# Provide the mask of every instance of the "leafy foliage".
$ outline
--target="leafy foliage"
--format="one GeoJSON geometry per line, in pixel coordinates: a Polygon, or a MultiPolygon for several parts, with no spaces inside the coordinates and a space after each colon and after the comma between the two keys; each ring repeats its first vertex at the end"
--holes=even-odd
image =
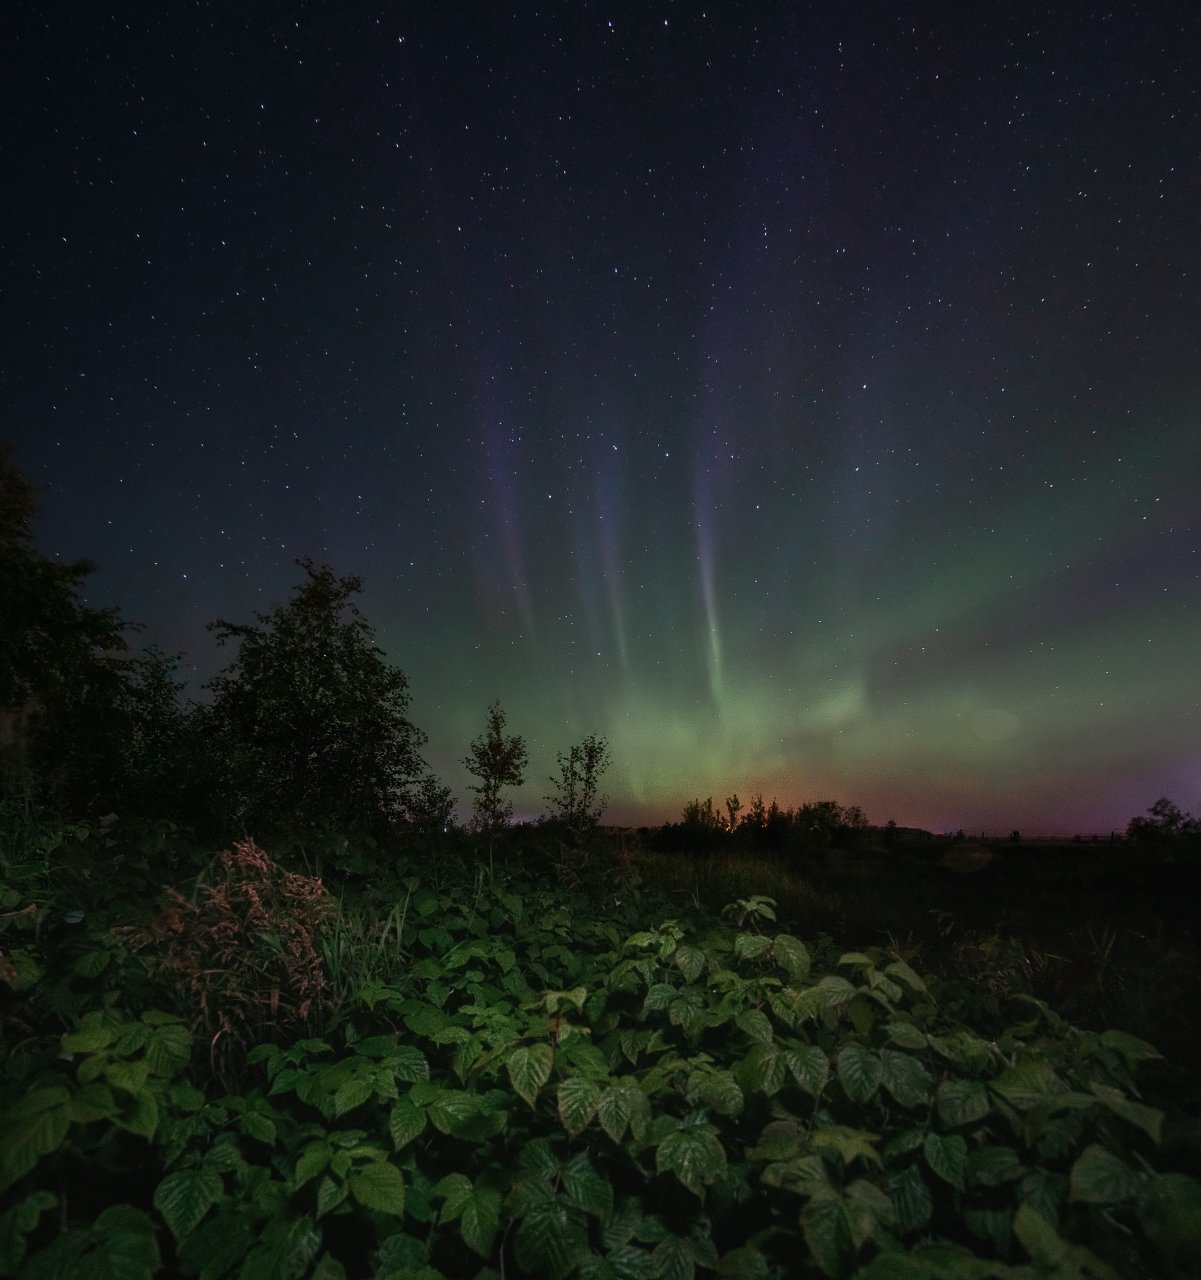
{"type": "Polygon", "coordinates": [[[1083,1032],[1029,999],[986,1037],[940,1009],[927,978],[887,950],[841,951],[781,930],[774,901],[756,893],[731,904],[723,916],[590,911],[588,902],[525,883],[475,881],[448,895],[411,876],[396,884],[387,965],[364,966],[333,1009],[312,993],[308,1038],[277,1037],[249,1051],[241,1092],[222,1094],[203,1040],[192,1042],[184,1011],[228,1008],[232,979],[204,974],[201,959],[246,987],[241,1033],[247,1045],[272,989],[299,1029],[299,990],[276,965],[305,951],[283,923],[292,911],[310,938],[334,926],[315,883],[294,884],[253,847],[229,854],[210,890],[157,933],[179,1012],[82,1011],[52,1052],[26,1059],[0,1124],[3,1183],[12,1206],[0,1219],[0,1257],[9,1273],[37,1276],[65,1266],[202,1277],[325,1276],[619,1276],[1029,1276],[1040,1272],[1152,1277],[1201,1262],[1197,1223],[1201,1184],[1163,1163],[1164,1116],[1137,1096],[1134,1072],[1155,1050],[1123,1032],[1083,1032]],[[87,1215],[52,1226],[59,1188],[82,1172],[102,1191],[87,1215]],[[239,969],[227,922],[237,910],[248,962],[239,969]]]}
{"type": "Polygon", "coordinates": [[[597,827],[608,800],[599,792],[600,780],[611,762],[611,755],[607,741],[594,733],[580,743],[572,745],[567,753],[558,753],[559,776],[551,778],[553,794],[546,799],[551,806],[550,817],[559,822],[580,836],[597,827]]]}
{"type": "Polygon", "coordinates": [[[406,788],[422,771],[419,749],[424,738],[407,718],[409,700],[406,676],[386,662],[370,627],[352,600],[363,586],[358,577],[336,577],[331,569],[303,559],[298,562],[306,577],[290,600],[251,624],[212,623],[219,643],[237,643],[237,654],[225,671],[209,683],[214,698],[201,723],[221,771],[219,783],[228,814],[257,832],[312,828],[349,832],[378,827],[404,810],[406,788]]]}
{"type": "Polygon", "coordinates": [[[213,1055],[232,1065],[248,1043],[302,1029],[326,1004],[329,983],[317,942],[322,926],[334,915],[334,903],[320,881],[281,869],[263,850],[248,839],[218,856],[212,876],[200,884],[194,899],[170,887],[166,891],[168,906],[145,924],[119,929],[133,951],[144,950],[151,973],[173,984],[181,1007],[190,1010],[196,1027],[204,1032],[213,1055]]]}
{"type": "Polygon", "coordinates": [[[478,780],[470,789],[475,798],[473,809],[474,824],[478,831],[492,832],[506,824],[513,814],[512,803],[502,795],[504,788],[523,784],[528,755],[524,740],[519,736],[505,734],[506,716],[497,701],[489,707],[485,733],[473,741],[463,763],[468,772],[478,780]]]}

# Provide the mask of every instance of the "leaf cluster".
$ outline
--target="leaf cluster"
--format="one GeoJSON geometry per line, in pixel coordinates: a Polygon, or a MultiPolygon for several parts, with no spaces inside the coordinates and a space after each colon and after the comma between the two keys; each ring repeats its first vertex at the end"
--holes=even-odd
{"type": "Polygon", "coordinates": [[[134,1275],[238,1276],[541,1277],[909,1277],[1160,1276],[1201,1262],[1201,1185],[1164,1165],[1164,1115],[1139,1097],[1136,1074],[1156,1051],[1125,1033],[1080,1031],[1034,1000],[1016,1004],[1017,1017],[982,1035],[941,1010],[925,977],[887,950],[837,952],[780,929],[771,899],[752,893],[719,918],[622,909],[600,917],[584,901],[533,886],[481,882],[451,895],[408,880],[402,913],[390,917],[394,957],[325,1012],[309,1038],[261,1043],[245,1060],[259,1078],[237,1093],[216,1093],[182,1013],[85,1012],[39,1065],[34,1053],[0,1124],[3,1181],[12,1205],[0,1219],[0,1274],[39,1275],[71,1257],[134,1275]],[[55,1230],[51,1213],[68,1169],[108,1170],[113,1196],[55,1230]],[[142,1191],[129,1181],[130,1142],[141,1144],[142,1191]]]}

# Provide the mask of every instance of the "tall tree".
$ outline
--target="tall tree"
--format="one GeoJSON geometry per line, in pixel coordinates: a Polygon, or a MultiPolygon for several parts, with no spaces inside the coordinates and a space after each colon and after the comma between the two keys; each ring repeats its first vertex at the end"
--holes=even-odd
{"type": "Polygon", "coordinates": [[[567,753],[558,753],[559,775],[550,779],[554,793],[546,798],[552,807],[550,817],[569,826],[578,836],[597,828],[608,799],[599,792],[600,779],[610,764],[611,758],[607,740],[594,734],[571,747],[567,753]]]}
{"type": "Polygon", "coordinates": [[[127,682],[125,624],[117,610],[89,608],[81,599],[82,586],[95,567],[86,559],[62,564],[38,553],[32,530],[39,505],[32,485],[13,463],[9,447],[0,445],[0,751],[8,780],[31,780],[38,791],[80,811],[107,800],[97,793],[112,770],[102,764],[121,735],[113,716],[127,682]]]}
{"type": "Polygon", "coordinates": [[[473,741],[463,762],[464,766],[479,781],[468,788],[474,796],[473,819],[476,830],[492,833],[507,824],[513,813],[512,803],[502,793],[504,788],[519,786],[524,782],[528,756],[523,737],[505,734],[506,717],[498,701],[489,706],[486,733],[473,741]]]}
{"type": "Polygon", "coordinates": [[[408,718],[409,697],[406,676],[388,663],[374,640],[374,632],[352,599],[363,587],[358,576],[337,577],[332,569],[305,558],[297,561],[306,576],[289,601],[247,625],[220,620],[210,625],[220,644],[237,643],[237,654],[227,669],[208,684],[214,697],[205,719],[221,765],[230,818],[256,834],[278,829],[332,826],[343,832],[377,828],[403,811],[408,787],[425,768],[418,752],[425,739],[408,718]]]}

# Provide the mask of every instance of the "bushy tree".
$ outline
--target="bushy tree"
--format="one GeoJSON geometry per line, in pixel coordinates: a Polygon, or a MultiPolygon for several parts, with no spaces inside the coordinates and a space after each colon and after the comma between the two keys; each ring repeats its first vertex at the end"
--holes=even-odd
{"type": "Polygon", "coordinates": [[[455,801],[451,789],[443,784],[433,773],[424,776],[409,792],[407,797],[405,819],[422,834],[431,835],[443,832],[453,824],[455,809],[455,801]]]}
{"type": "Polygon", "coordinates": [[[227,669],[208,684],[213,699],[205,714],[206,733],[221,767],[221,786],[231,819],[257,835],[284,829],[334,827],[341,832],[366,831],[382,826],[403,812],[407,789],[424,768],[419,752],[425,738],[408,719],[409,696],[406,676],[387,662],[371,628],[352,599],[363,587],[358,576],[341,577],[306,558],[297,562],[306,576],[289,601],[247,625],[220,620],[210,625],[220,644],[237,643],[237,654],[227,669]]]}
{"type": "Polygon", "coordinates": [[[1148,817],[1136,816],[1128,825],[1126,835],[1131,842],[1145,849],[1164,849],[1201,846],[1201,820],[1182,810],[1167,797],[1161,797],[1147,811],[1148,817]]]}
{"type": "Polygon", "coordinates": [[[522,736],[505,734],[506,717],[498,701],[489,706],[485,733],[473,741],[462,763],[477,782],[468,788],[475,798],[473,806],[473,822],[477,831],[493,833],[508,823],[513,811],[512,803],[502,793],[505,788],[523,785],[528,758],[527,748],[522,736]]]}
{"type": "Polygon", "coordinates": [[[599,790],[600,780],[612,760],[607,740],[594,734],[571,747],[567,753],[557,753],[559,774],[550,778],[554,793],[546,798],[551,807],[550,817],[572,829],[579,836],[596,829],[608,800],[599,790]]]}
{"type": "Polygon", "coordinates": [[[119,803],[114,790],[121,771],[121,756],[145,706],[139,702],[141,663],[127,658],[126,624],[116,609],[90,607],[81,600],[82,588],[95,567],[86,559],[61,564],[38,553],[32,530],[38,506],[34,488],[13,462],[8,447],[0,448],[0,751],[7,785],[27,789],[78,813],[119,803]]]}

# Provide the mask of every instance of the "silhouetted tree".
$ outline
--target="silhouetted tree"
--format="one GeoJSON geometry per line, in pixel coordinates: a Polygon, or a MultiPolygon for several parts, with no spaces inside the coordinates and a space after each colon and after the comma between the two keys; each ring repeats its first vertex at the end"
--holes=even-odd
{"type": "Polygon", "coordinates": [[[408,683],[402,672],[387,663],[372,630],[351,598],[363,588],[359,577],[336,577],[332,569],[305,558],[297,561],[306,576],[289,602],[257,616],[257,624],[212,623],[219,644],[237,643],[238,653],[227,669],[208,684],[214,696],[205,716],[206,734],[220,763],[222,789],[231,818],[255,834],[286,828],[334,827],[341,832],[377,829],[403,813],[407,790],[423,768],[419,750],[425,738],[408,719],[408,683]]]}
{"type": "Polygon", "coordinates": [[[1127,839],[1145,849],[1182,847],[1186,845],[1201,844],[1201,820],[1182,810],[1167,797],[1161,797],[1147,810],[1149,817],[1137,816],[1127,826],[1127,839]]]}
{"type": "Polygon", "coordinates": [[[479,832],[493,832],[507,824],[513,813],[512,803],[502,795],[503,788],[519,786],[523,783],[528,754],[524,741],[519,735],[505,735],[506,717],[498,701],[489,706],[485,733],[472,742],[463,764],[478,782],[468,788],[475,797],[473,808],[473,824],[479,832]]]}
{"type": "Polygon", "coordinates": [[[566,825],[579,837],[597,828],[608,799],[599,792],[600,779],[610,764],[611,758],[607,740],[594,734],[571,747],[567,753],[558,753],[559,775],[550,779],[554,793],[546,798],[551,807],[550,818],[566,825]]]}
{"type": "Polygon", "coordinates": [[[433,834],[442,832],[452,825],[455,811],[455,801],[452,791],[431,773],[426,775],[408,793],[405,812],[406,821],[425,834],[433,834]]]}
{"type": "Polygon", "coordinates": [[[36,549],[32,527],[39,505],[32,485],[13,463],[8,446],[0,447],[0,753],[6,785],[28,789],[69,809],[85,812],[118,802],[113,792],[129,735],[138,729],[140,666],[127,658],[127,626],[116,609],[85,606],[79,595],[94,567],[87,559],[61,564],[42,555],[36,549]]]}

